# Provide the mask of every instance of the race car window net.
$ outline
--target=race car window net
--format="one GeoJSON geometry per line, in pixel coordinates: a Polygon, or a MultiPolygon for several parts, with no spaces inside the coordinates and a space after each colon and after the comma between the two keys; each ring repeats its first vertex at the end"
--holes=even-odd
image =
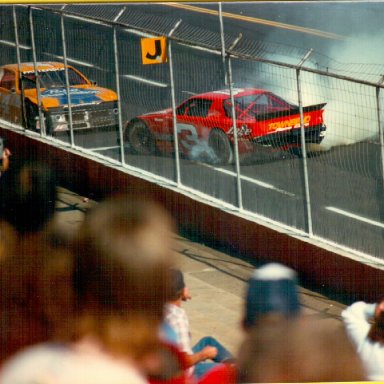
{"type": "MultiPolygon", "coordinates": [[[[40,79],[40,87],[44,88],[66,87],[65,73],[65,69],[61,69],[53,71],[38,71],[38,75],[40,79]]],[[[24,73],[22,76],[22,80],[24,89],[32,89],[36,88],[36,77],[34,72],[29,73],[24,73]]],[[[68,71],[68,77],[70,86],[87,84],[87,81],[76,72],[69,68],[68,71]]]]}
{"type": "MultiPolygon", "coordinates": [[[[256,94],[237,97],[234,99],[236,116],[238,118],[251,117],[255,117],[266,113],[278,111],[284,111],[292,109],[294,106],[287,102],[281,98],[275,95],[266,93],[256,94]]],[[[231,99],[227,99],[223,101],[223,106],[226,116],[231,118],[232,116],[231,99]]]]}
{"type": "Polygon", "coordinates": [[[198,117],[207,117],[210,108],[212,103],[212,100],[202,99],[190,99],[178,107],[176,111],[177,115],[184,115],[198,117]]]}

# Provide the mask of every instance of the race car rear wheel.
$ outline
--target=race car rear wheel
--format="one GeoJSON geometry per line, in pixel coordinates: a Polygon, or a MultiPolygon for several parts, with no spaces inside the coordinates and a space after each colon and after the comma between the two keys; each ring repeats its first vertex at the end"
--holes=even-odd
{"type": "Polygon", "coordinates": [[[129,144],[134,152],[138,154],[145,155],[150,155],[156,153],[156,146],[155,139],[152,133],[149,129],[145,122],[141,120],[134,120],[128,124],[125,133],[124,138],[129,144]]]}
{"type": "Polygon", "coordinates": [[[208,143],[209,147],[213,150],[219,164],[229,164],[233,162],[233,149],[230,141],[228,137],[225,132],[220,129],[216,129],[211,130],[209,137],[208,143]]]}

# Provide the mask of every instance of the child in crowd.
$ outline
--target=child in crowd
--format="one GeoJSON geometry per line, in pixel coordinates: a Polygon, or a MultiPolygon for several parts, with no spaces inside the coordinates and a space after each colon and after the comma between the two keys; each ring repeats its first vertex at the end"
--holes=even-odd
{"type": "Polygon", "coordinates": [[[204,337],[197,342],[193,347],[191,344],[191,333],[187,314],[181,306],[183,301],[191,299],[190,293],[185,283],[183,273],[178,269],[171,269],[172,282],[171,287],[171,297],[165,307],[165,322],[173,329],[176,334],[176,342],[181,351],[185,353],[190,368],[189,373],[199,379],[205,374],[213,368],[222,363],[231,361],[233,358],[232,354],[219,342],[214,338],[210,336],[204,337]]]}

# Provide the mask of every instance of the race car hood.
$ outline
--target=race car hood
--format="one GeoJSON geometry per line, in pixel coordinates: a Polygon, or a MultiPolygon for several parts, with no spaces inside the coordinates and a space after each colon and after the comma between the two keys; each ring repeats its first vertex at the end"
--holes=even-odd
{"type": "MultiPolygon", "coordinates": [[[[73,87],[70,87],[70,93],[71,105],[74,106],[92,104],[97,104],[110,101],[117,101],[117,96],[115,92],[101,87],[77,86],[73,87]]],[[[68,107],[68,98],[67,89],[63,87],[64,88],[59,88],[41,89],[41,99],[44,109],[63,107],[68,107]]],[[[34,89],[25,92],[26,97],[35,104],[38,104],[37,91],[34,89]]]]}

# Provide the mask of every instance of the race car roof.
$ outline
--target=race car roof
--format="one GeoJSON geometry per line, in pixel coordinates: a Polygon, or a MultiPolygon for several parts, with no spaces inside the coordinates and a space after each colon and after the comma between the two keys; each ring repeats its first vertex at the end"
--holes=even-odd
{"type": "MultiPolygon", "coordinates": [[[[221,99],[227,99],[230,97],[230,93],[229,89],[222,89],[224,90],[220,90],[208,92],[200,94],[193,96],[194,98],[221,99]]],[[[235,97],[253,95],[257,94],[270,93],[269,91],[263,89],[253,88],[233,88],[233,93],[235,97]]]]}
{"type": "MultiPolygon", "coordinates": [[[[62,69],[64,68],[64,64],[59,62],[36,62],[38,71],[46,71],[62,69]]],[[[20,63],[20,68],[22,73],[34,72],[35,68],[33,62],[26,62],[24,63],[20,63]]],[[[17,72],[18,70],[18,65],[17,63],[15,64],[7,64],[2,66],[2,68],[8,69],[17,72]]]]}

